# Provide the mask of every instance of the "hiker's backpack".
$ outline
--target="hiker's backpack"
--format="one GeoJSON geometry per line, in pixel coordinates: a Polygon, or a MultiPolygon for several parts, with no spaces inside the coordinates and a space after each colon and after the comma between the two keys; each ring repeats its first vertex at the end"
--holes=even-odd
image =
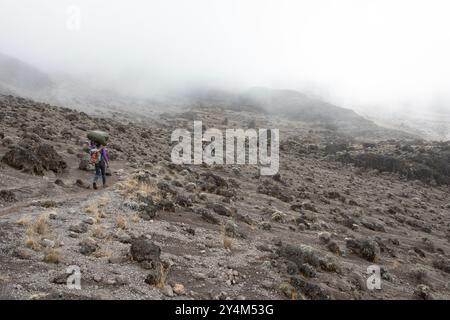
{"type": "Polygon", "coordinates": [[[92,164],[96,164],[100,162],[100,150],[98,149],[92,149],[90,152],[90,163],[92,164]]]}

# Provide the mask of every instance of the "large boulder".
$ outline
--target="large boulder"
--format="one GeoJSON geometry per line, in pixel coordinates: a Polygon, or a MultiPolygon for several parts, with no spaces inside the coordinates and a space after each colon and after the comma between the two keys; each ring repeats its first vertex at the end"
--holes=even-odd
{"type": "Polygon", "coordinates": [[[44,175],[44,170],[37,156],[30,147],[26,146],[15,145],[6,153],[2,159],[2,162],[16,169],[31,173],[38,175],[44,175]]]}
{"type": "Polygon", "coordinates": [[[56,173],[61,173],[67,166],[66,162],[62,158],[51,145],[40,142],[34,142],[28,139],[22,140],[19,144],[12,146],[8,152],[2,157],[2,162],[14,168],[33,174],[40,175],[44,175],[45,171],[52,171],[56,173]]]}
{"type": "Polygon", "coordinates": [[[138,238],[140,239],[135,239],[131,242],[130,253],[134,261],[140,262],[143,267],[147,269],[158,269],[161,264],[160,256],[161,252],[160,247],[154,244],[151,240],[143,238],[138,238]]]}
{"type": "Polygon", "coordinates": [[[11,190],[0,190],[0,199],[2,202],[9,203],[17,201],[15,193],[11,190]]]}
{"type": "Polygon", "coordinates": [[[90,158],[89,155],[84,155],[80,161],[79,165],[79,169],[81,170],[88,171],[94,171],[95,169],[94,164],[93,166],[90,162],[90,158]]]}
{"type": "Polygon", "coordinates": [[[164,275],[166,268],[165,264],[160,258],[161,251],[160,247],[154,244],[151,240],[144,238],[140,238],[131,240],[130,254],[133,260],[139,262],[143,268],[149,270],[149,273],[144,281],[151,286],[158,286],[163,283],[164,275]]]}
{"type": "Polygon", "coordinates": [[[51,145],[47,144],[38,144],[35,149],[35,153],[40,160],[44,169],[48,171],[52,171],[56,173],[61,173],[67,166],[66,162],[62,158],[51,145]]]}
{"type": "Polygon", "coordinates": [[[89,255],[93,253],[98,249],[99,249],[99,246],[96,241],[92,238],[85,238],[79,243],[80,247],[80,251],[79,252],[84,255],[89,255]]]}

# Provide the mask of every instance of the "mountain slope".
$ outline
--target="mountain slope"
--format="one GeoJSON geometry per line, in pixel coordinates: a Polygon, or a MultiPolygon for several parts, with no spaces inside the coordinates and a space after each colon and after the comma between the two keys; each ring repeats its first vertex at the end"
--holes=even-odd
{"type": "Polygon", "coordinates": [[[225,108],[233,110],[241,110],[256,111],[286,117],[290,119],[306,122],[344,135],[367,140],[379,140],[395,138],[403,139],[418,138],[411,134],[396,130],[384,128],[348,109],[337,106],[292,90],[276,90],[259,87],[240,93],[227,92],[222,90],[206,89],[192,90],[186,94],[172,93],[167,97],[161,96],[151,100],[125,96],[113,90],[99,87],[81,79],[75,78],[65,75],[48,75],[34,67],[14,58],[0,53],[0,93],[17,95],[52,104],[74,108],[92,114],[100,114],[104,112],[118,111],[135,114],[137,118],[144,116],[154,117],[163,112],[180,108],[190,108],[200,106],[225,108]]]}
{"type": "Polygon", "coordinates": [[[334,105],[293,90],[275,90],[267,88],[257,87],[249,90],[241,96],[241,103],[247,105],[264,110],[272,114],[277,114],[285,116],[291,119],[315,124],[357,138],[372,139],[376,140],[380,139],[401,138],[418,138],[410,134],[397,130],[384,128],[361,116],[352,110],[334,105]]]}
{"type": "MultiPolygon", "coordinates": [[[[337,162],[329,145],[336,135],[301,122],[256,112],[200,107],[195,117],[209,127],[224,130],[231,127],[244,128],[252,120],[261,128],[273,128],[275,124],[280,130],[280,171],[276,176],[261,176],[256,165],[176,165],[170,161],[172,132],[192,120],[180,121],[183,115],[174,115],[175,122],[138,124],[130,119],[120,122],[111,118],[96,118],[70,109],[54,107],[26,99],[0,95],[0,159],[13,149],[28,153],[24,146],[31,144],[50,145],[67,164],[63,171],[44,170],[44,176],[36,176],[0,161],[0,299],[326,299],[449,299],[450,245],[448,186],[401,178],[394,170],[398,161],[412,163],[411,172],[424,173],[422,163],[410,162],[411,156],[417,155],[417,160],[436,162],[433,153],[440,157],[450,146],[433,144],[403,144],[399,141],[369,145],[348,141],[344,151],[355,166],[337,162]],[[111,175],[108,179],[109,188],[96,190],[89,187],[94,172],[80,170],[87,131],[96,128],[110,132],[111,175]],[[382,290],[367,290],[368,265],[380,266],[382,290]],[[80,266],[82,291],[67,288],[67,266],[80,266]]],[[[30,158],[16,158],[26,162],[38,153],[32,149],[30,158]]]]}
{"type": "Polygon", "coordinates": [[[8,94],[14,93],[28,96],[31,95],[36,96],[49,94],[53,87],[53,83],[48,75],[34,67],[20,60],[1,53],[0,54],[0,92],[8,94]]]}

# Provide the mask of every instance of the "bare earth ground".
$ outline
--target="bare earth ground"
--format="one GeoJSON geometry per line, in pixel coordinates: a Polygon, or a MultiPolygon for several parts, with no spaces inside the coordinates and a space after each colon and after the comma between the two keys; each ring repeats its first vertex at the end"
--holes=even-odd
{"type": "Polygon", "coordinates": [[[1,163],[0,175],[0,297],[6,299],[354,299],[450,299],[449,261],[450,217],[449,187],[406,179],[394,174],[362,169],[336,161],[322,152],[331,134],[304,123],[269,117],[259,113],[204,108],[194,110],[194,117],[208,128],[245,128],[254,119],[257,128],[279,128],[281,133],[280,174],[273,177],[260,177],[256,166],[207,166],[173,165],[170,161],[170,134],[174,128],[185,127],[192,130],[192,119],[183,114],[137,124],[133,121],[94,118],[77,112],[9,97],[2,97],[0,110],[1,158],[15,145],[21,145],[23,133],[33,133],[41,138],[40,143],[50,143],[68,165],[60,173],[46,170],[44,176],[34,175],[1,163]],[[107,188],[95,191],[89,188],[93,173],[78,169],[87,130],[99,128],[110,132],[111,173],[107,188]],[[379,265],[382,271],[381,290],[367,290],[367,267],[371,265],[379,265]],[[66,268],[72,264],[81,268],[81,290],[68,289],[66,268]]]}

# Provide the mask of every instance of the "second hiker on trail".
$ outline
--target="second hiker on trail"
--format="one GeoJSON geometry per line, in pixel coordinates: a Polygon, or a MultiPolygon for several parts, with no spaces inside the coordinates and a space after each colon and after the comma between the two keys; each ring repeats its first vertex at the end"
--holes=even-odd
{"type": "Polygon", "coordinates": [[[109,158],[106,146],[108,139],[108,134],[104,132],[100,131],[93,131],[88,134],[88,138],[90,139],[90,147],[89,145],[90,153],[90,161],[95,167],[95,175],[93,183],[93,188],[97,190],[97,183],[100,177],[102,178],[103,187],[106,187],[106,170],[109,166],[109,158]]]}

